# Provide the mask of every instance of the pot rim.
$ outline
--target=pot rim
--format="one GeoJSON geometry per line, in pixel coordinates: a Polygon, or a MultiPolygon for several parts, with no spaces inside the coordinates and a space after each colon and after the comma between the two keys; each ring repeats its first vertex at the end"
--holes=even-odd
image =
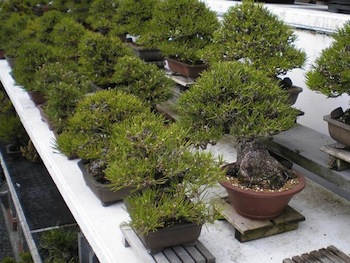
{"type": "Polygon", "coordinates": [[[222,181],[218,182],[225,188],[228,188],[237,192],[239,192],[243,195],[255,196],[259,196],[261,198],[269,198],[279,196],[288,195],[293,194],[293,195],[303,190],[306,184],[306,180],[304,176],[299,172],[293,169],[298,178],[299,182],[294,188],[285,191],[277,192],[279,191],[273,192],[269,192],[263,191],[259,192],[251,189],[243,189],[237,186],[232,185],[232,184],[227,181],[222,181]]]}

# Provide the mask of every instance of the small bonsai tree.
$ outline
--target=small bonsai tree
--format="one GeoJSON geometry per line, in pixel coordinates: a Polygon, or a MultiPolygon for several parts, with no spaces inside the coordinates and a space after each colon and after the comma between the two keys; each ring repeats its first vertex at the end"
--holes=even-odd
{"type": "Polygon", "coordinates": [[[37,70],[34,76],[34,80],[33,91],[36,91],[40,93],[45,97],[46,101],[42,107],[52,125],[54,130],[59,133],[63,130],[66,125],[67,120],[73,113],[77,104],[83,97],[87,93],[91,91],[91,82],[83,75],[81,75],[73,62],[65,61],[63,62],[54,62],[45,64],[37,70]]]}
{"type": "Polygon", "coordinates": [[[213,144],[225,134],[233,135],[239,144],[237,148],[237,176],[241,183],[247,186],[256,186],[262,189],[279,189],[290,177],[294,177],[292,172],[287,169],[269,155],[268,151],[259,142],[257,138],[275,134],[292,127],[299,112],[288,104],[285,92],[263,72],[255,69],[251,66],[240,62],[220,62],[212,65],[210,70],[202,74],[201,78],[187,91],[180,96],[177,105],[180,117],[180,122],[191,130],[191,138],[197,146],[205,146],[209,143],[213,144]]]}
{"type": "Polygon", "coordinates": [[[210,43],[215,30],[220,26],[215,12],[210,10],[204,3],[198,0],[167,0],[160,1],[155,5],[152,18],[146,32],[142,34],[140,38],[137,42],[146,47],[152,48],[157,47],[166,56],[172,56],[191,64],[201,63],[201,58],[198,52],[210,43]]]}
{"type": "Polygon", "coordinates": [[[98,33],[88,32],[84,36],[79,45],[79,66],[80,72],[90,78],[91,81],[97,85],[103,88],[113,86],[111,79],[114,73],[114,68],[119,58],[120,58],[126,55],[132,55],[132,51],[124,45],[119,38],[111,36],[105,36],[98,33]]]}
{"type": "Polygon", "coordinates": [[[74,113],[68,120],[68,124],[64,131],[57,137],[56,145],[58,149],[69,157],[76,156],[87,160],[102,159],[108,149],[109,139],[112,129],[112,125],[132,116],[145,111],[144,105],[139,99],[132,95],[116,90],[101,90],[89,96],[84,97],[78,104],[74,113]]]}
{"type": "Polygon", "coordinates": [[[165,76],[164,72],[155,65],[143,61],[137,57],[129,56],[125,56],[120,58],[115,66],[112,82],[116,84],[118,89],[134,95],[141,99],[144,103],[154,109],[157,103],[163,102],[170,98],[172,94],[172,87],[174,86],[174,82],[165,76]]]}
{"type": "Polygon", "coordinates": [[[285,75],[289,70],[302,67],[306,60],[306,53],[294,46],[297,37],[291,28],[269,10],[261,4],[256,3],[252,0],[243,0],[242,4],[236,5],[230,8],[223,16],[222,26],[215,33],[213,40],[213,44],[203,50],[202,57],[212,63],[219,61],[233,61],[240,60],[252,65],[255,68],[264,71],[266,75],[272,78],[276,78],[281,75],[285,75]]]}
{"type": "Polygon", "coordinates": [[[332,35],[334,39],[330,47],[324,49],[306,74],[306,83],[310,88],[311,90],[318,91],[330,97],[337,97],[343,94],[350,94],[350,90],[349,86],[350,80],[350,57],[349,53],[350,45],[350,22],[347,22],[332,35]]]}
{"type": "Polygon", "coordinates": [[[88,15],[85,21],[92,29],[104,35],[108,35],[113,28],[114,33],[121,34],[126,32],[122,28],[123,26],[119,24],[116,18],[116,14],[118,11],[121,2],[124,2],[120,0],[93,0],[89,7],[88,15]]]}
{"type": "Polygon", "coordinates": [[[223,178],[223,173],[220,167],[220,161],[216,160],[211,153],[194,151],[188,141],[187,130],[175,123],[164,125],[165,119],[160,115],[147,113],[137,115],[113,126],[113,133],[110,140],[111,146],[108,152],[108,166],[106,170],[106,177],[111,183],[112,189],[116,190],[126,186],[134,187],[135,191],[131,196],[127,197],[127,208],[131,218],[130,224],[138,233],[145,234],[166,227],[190,222],[199,225],[210,222],[214,222],[217,214],[206,198],[205,192],[218,183],[219,178],[223,178]]]}
{"type": "Polygon", "coordinates": [[[116,11],[115,18],[118,24],[124,28],[124,32],[134,36],[138,36],[143,34],[149,27],[149,23],[153,16],[153,11],[159,0],[124,0],[120,2],[119,6],[116,11]]]}

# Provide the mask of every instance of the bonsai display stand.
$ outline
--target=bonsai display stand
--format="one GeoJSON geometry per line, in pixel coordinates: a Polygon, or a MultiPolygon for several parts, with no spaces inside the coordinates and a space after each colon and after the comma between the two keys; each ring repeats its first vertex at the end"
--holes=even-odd
{"type": "Polygon", "coordinates": [[[328,164],[329,168],[339,171],[345,170],[350,168],[350,149],[349,147],[339,143],[335,143],[335,144],[326,145],[321,147],[320,150],[328,154],[329,154],[329,159],[328,164]]]}
{"type": "Polygon", "coordinates": [[[132,247],[139,256],[142,262],[151,263],[176,263],[180,262],[185,263],[215,263],[215,258],[201,242],[197,240],[196,244],[191,246],[184,245],[174,246],[163,250],[157,253],[151,255],[142,242],[133,230],[129,227],[123,226],[121,230],[123,234],[123,243],[125,247],[132,247]]]}
{"type": "Polygon", "coordinates": [[[185,90],[189,88],[190,86],[194,84],[194,79],[180,75],[170,70],[166,70],[165,72],[167,77],[168,77],[171,79],[181,87],[181,90],[185,90]]]}
{"type": "Polygon", "coordinates": [[[294,256],[291,258],[284,259],[282,263],[289,263],[310,262],[322,262],[333,263],[331,262],[338,263],[350,263],[350,257],[338,249],[334,246],[328,246],[327,248],[323,248],[316,251],[316,250],[309,253],[305,253],[299,256],[294,256]]]}
{"type": "Polygon", "coordinates": [[[272,220],[254,220],[248,219],[238,214],[235,210],[229,203],[228,196],[223,198],[219,198],[215,200],[215,203],[222,216],[235,228],[235,237],[238,241],[243,242],[249,241],[278,234],[294,230],[298,228],[298,222],[305,221],[305,217],[291,207],[289,206],[286,208],[282,215],[272,220]]]}

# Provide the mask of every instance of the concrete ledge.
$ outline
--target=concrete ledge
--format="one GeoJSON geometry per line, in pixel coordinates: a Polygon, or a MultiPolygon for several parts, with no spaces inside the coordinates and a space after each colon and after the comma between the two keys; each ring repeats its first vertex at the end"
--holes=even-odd
{"type": "Polygon", "coordinates": [[[279,134],[270,139],[265,139],[264,142],[271,151],[299,165],[323,178],[337,186],[346,192],[350,194],[350,170],[337,171],[330,169],[328,165],[329,155],[321,151],[320,148],[325,145],[334,144],[335,142],[332,138],[316,131],[301,125],[297,124],[294,128],[279,134]]]}

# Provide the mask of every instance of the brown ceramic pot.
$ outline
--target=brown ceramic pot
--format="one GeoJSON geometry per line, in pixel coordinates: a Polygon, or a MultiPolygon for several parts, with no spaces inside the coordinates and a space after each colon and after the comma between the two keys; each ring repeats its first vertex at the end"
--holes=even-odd
{"type": "Polygon", "coordinates": [[[187,64],[182,61],[173,58],[167,57],[166,60],[168,64],[169,69],[174,72],[186,77],[193,79],[195,79],[199,77],[201,72],[202,72],[208,68],[208,64],[197,64],[193,65],[187,64]]]}
{"type": "Polygon", "coordinates": [[[229,196],[230,202],[234,209],[241,215],[247,218],[257,220],[270,220],[277,217],[282,214],[285,208],[294,195],[301,191],[305,186],[306,181],[304,176],[295,170],[295,172],[299,180],[299,184],[295,187],[289,190],[280,192],[259,192],[252,190],[248,190],[235,186],[230,183],[226,181],[220,182],[220,183],[226,190],[229,196]]]}
{"type": "Polygon", "coordinates": [[[322,118],[328,123],[328,129],[330,137],[336,141],[340,143],[350,147],[350,125],[348,125],[336,119],[332,119],[330,115],[326,115],[322,118]]]}

